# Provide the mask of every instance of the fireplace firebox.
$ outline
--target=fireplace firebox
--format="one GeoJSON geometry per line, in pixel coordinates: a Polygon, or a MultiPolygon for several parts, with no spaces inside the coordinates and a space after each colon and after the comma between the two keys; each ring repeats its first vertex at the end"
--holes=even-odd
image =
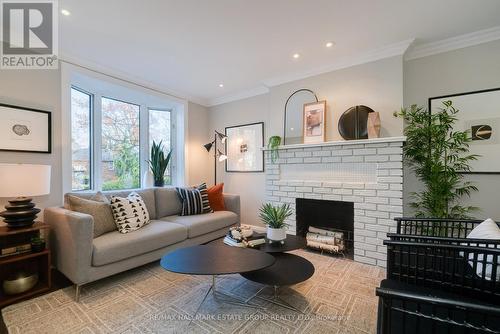
{"type": "Polygon", "coordinates": [[[296,198],[296,234],[305,237],[310,248],[335,254],[339,254],[352,259],[353,255],[354,223],[354,203],[350,202],[326,200],[296,198]]]}

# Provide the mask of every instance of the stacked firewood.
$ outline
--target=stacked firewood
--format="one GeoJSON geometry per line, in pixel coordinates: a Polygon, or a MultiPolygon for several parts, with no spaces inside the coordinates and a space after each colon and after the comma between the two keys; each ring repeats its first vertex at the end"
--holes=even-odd
{"type": "Polygon", "coordinates": [[[323,229],[313,227],[309,227],[308,232],[306,235],[307,246],[311,248],[323,251],[327,251],[333,253],[343,253],[345,249],[344,238],[344,233],[342,232],[323,229]]]}

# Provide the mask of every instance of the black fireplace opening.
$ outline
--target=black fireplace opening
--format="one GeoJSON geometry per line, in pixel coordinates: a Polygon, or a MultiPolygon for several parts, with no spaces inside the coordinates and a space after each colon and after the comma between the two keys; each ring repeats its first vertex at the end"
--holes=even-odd
{"type": "Polygon", "coordinates": [[[308,248],[333,254],[338,254],[346,257],[352,259],[354,254],[354,203],[342,201],[324,200],[296,198],[296,234],[300,236],[306,237],[308,248]]]}

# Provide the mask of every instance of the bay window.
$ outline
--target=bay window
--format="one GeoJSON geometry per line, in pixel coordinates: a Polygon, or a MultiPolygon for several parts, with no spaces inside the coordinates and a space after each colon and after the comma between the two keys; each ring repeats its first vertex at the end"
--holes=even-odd
{"type": "MultiPolygon", "coordinates": [[[[151,106],[147,104],[148,99],[141,99],[131,95],[130,100],[120,99],[107,92],[89,92],[74,85],[71,89],[71,168],[72,178],[71,183],[72,191],[136,189],[150,185],[142,183],[149,178],[144,177],[149,169],[147,162],[152,142],[162,142],[164,150],[166,155],[172,148],[172,113],[170,109],[158,108],[156,100],[152,99],[151,106]]],[[[165,184],[172,184],[172,160],[166,172],[165,184]]]]}

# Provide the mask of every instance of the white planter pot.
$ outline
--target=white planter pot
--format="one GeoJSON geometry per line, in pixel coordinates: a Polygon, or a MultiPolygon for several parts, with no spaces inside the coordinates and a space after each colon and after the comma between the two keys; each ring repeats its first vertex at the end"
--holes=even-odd
{"type": "Polygon", "coordinates": [[[286,239],[286,229],[284,228],[276,229],[268,227],[267,230],[267,239],[274,241],[281,241],[286,239]]]}

